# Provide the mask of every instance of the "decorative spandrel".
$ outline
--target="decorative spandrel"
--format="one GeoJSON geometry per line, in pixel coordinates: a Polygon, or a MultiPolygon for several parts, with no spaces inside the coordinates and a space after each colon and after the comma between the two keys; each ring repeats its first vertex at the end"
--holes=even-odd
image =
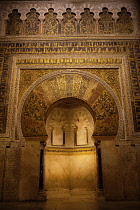
{"type": "Polygon", "coordinates": [[[25,21],[25,34],[30,35],[35,35],[39,34],[40,24],[40,20],[38,19],[39,15],[40,14],[35,11],[37,10],[33,8],[29,10],[31,11],[28,13],[27,13],[26,17],[27,15],[27,19],[25,21]]]}
{"type": "Polygon", "coordinates": [[[76,14],[70,11],[72,10],[69,8],[67,8],[65,13],[62,14],[63,16],[61,27],[61,33],[65,35],[74,35],[76,33],[77,29],[77,23],[75,18],[76,14]]]}
{"type": "Polygon", "coordinates": [[[42,135],[42,136],[46,135],[46,133],[44,125],[44,114],[47,107],[44,101],[35,93],[31,93],[29,96],[29,100],[26,100],[24,107],[22,111],[22,123],[23,135],[26,136],[37,136],[42,135]]]}
{"type": "Polygon", "coordinates": [[[58,34],[58,24],[57,13],[55,13],[53,8],[49,8],[47,13],[44,14],[45,18],[43,22],[43,33],[47,35],[54,35],[58,34]]]}
{"type": "Polygon", "coordinates": [[[118,126],[117,124],[118,120],[118,113],[117,108],[114,102],[114,101],[109,93],[105,90],[101,92],[101,93],[93,105],[93,107],[92,107],[96,114],[96,126],[94,134],[95,136],[100,134],[101,135],[115,135],[117,134],[118,126]]]}
{"type": "Polygon", "coordinates": [[[116,31],[121,34],[129,34],[133,33],[134,30],[133,25],[133,21],[131,17],[131,13],[126,11],[128,10],[127,9],[123,7],[122,9],[121,7],[121,12],[118,12],[118,15],[119,17],[116,22],[116,31]]]}
{"type": "Polygon", "coordinates": [[[99,13],[100,18],[98,22],[98,29],[99,33],[104,34],[109,34],[114,33],[115,29],[114,24],[114,19],[112,17],[113,13],[108,11],[108,8],[104,8],[103,7],[102,12],[99,13]]]}
{"type": "Polygon", "coordinates": [[[21,14],[19,13],[17,9],[13,9],[15,10],[12,10],[12,13],[8,15],[8,19],[9,18],[7,21],[6,30],[6,35],[20,35],[22,32],[22,20],[20,18],[21,14]]]}

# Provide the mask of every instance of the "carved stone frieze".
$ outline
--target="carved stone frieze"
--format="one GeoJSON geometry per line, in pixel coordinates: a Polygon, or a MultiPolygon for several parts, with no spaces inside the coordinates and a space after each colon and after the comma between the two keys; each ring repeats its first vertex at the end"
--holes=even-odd
{"type": "MultiPolygon", "coordinates": [[[[52,33],[56,35],[58,34],[58,31],[64,35],[64,31],[63,29],[65,24],[66,29],[67,27],[67,35],[77,34],[82,33],[80,34],[85,34],[88,27],[88,34],[94,35],[95,33],[100,35],[101,34],[126,34],[130,35],[133,33],[139,33],[139,15],[136,3],[124,2],[119,0],[115,0],[117,1],[113,1],[113,4],[107,3],[103,3],[99,1],[93,3],[89,2],[83,4],[82,2],[74,2],[70,4],[65,4],[61,2],[59,4],[56,0],[51,4],[44,2],[45,1],[39,2],[40,1],[31,4],[30,1],[25,3],[24,1],[11,2],[6,3],[2,2],[0,3],[1,7],[0,20],[1,24],[0,33],[1,36],[6,34],[9,35],[13,35],[7,32],[5,21],[11,13],[11,9],[19,11],[21,15],[21,19],[24,25],[24,31],[22,31],[22,34],[27,35],[38,35],[45,34],[46,36],[52,33]],[[31,24],[31,18],[30,21],[30,26],[28,21],[25,19],[29,19],[29,11],[30,9],[30,18],[33,17],[32,11],[33,12],[32,8],[38,11],[36,14],[36,21],[35,18],[35,13],[34,15],[34,22],[33,18],[31,24]],[[120,28],[123,23],[124,26],[124,20],[128,20],[123,29],[127,27],[127,29],[122,33],[120,28]],[[26,31],[27,25],[30,30],[33,25],[33,21],[35,26],[34,27],[35,32],[33,32],[33,28],[31,33],[26,31]],[[65,12],[66,8],[71,10],[72,12],[69,13],[69,16],[71,13],[71,18],[68,18],[68,12],[69,11],[65,12]],[[64,24],[62,19],[65,19],[64,22],[69,19],[69,24],[71,20],[71,24],[68,27],[68,22],[64,24]],[[128,13],[126,10],[126,15],[122,12],[126,7],[129,11],[128,13]],[[109,12],[106,14],[104,8],[108,8],[109,12]],[[53,25],[52,29],[50,30],[48,25],[53,25]],[[103,15],[105,19],[103,24],[103,15]],[[38,19],[38,13],[39,15],[40,22],[38,19]],[[59,22],[59,27],[58,24],[57,20],[58,18],[59,22]],[[108,17],[106,16],[104,15],[108,14],[108,17]],[[117,15],[117,14],[119,15],[119,20],[117,15]],[[44,15],[46,16],[44,21],[44,15]],[[102,19],[99,21],[98,23],[98,19],[102,19]],[[96,30],[97,27],[100,30],[96,30]],[[68,32],[69,29],[72,32],[68,32]],[[94,13],[94,18],[92,17],[94,13]],[[113,15],[111,18],[111,13],[113,15]],[[87,16],[89,18],[84,18],[87,16]],[[45,29],[47,25],[47,30],[45,29]],[[100,11],[103,9],[103,12],[100,11]],[[84,9],[84,13],[82,12],[84,9]],[[72,21],[72,17],[74,18],[72,21]],[[128,31],[128,27],[130,28],[128,31]],[[38,31],[39,26],[39,33],[38,31]],[[56,17],[57,13],[57,18],[56,17]]],[[[20,36],[21,32],[16,34],[20,36]]]]}

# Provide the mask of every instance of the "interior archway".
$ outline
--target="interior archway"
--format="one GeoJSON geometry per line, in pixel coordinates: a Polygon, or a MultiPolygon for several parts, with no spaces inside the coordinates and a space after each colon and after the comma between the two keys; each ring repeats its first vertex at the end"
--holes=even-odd
{"type": "Polygon", "coordinates": [[[47,110],[45,114],[45,122],[49,114],[55,107],[63,104],[63,106],[69,107],[74,106],[78,106],[80,105],[85,107],[91,114],[91,117],[92,115],[94,121],[96,121],[96,116],[94,115],[96,115],[93,109],[84,101],[78,98],[70,97],[66,97],[68,98],[63,98],[59,100],[58,100],[51,105],[47,110]]]}
{"type": "MultiPolygon", "coordinates": [[[[55,73],[46,75],[36,81],[27,91],[21,100],[19,107],[19,113],[22,109],[21,116],[21,127],[25,141],[33,140],[40,143],[46,141],[47,145],[45,149],[41,150],[44,154],[45,166],[49,166],[50,176],[45,179],[51,182],[44,181],[44,185],[47,190],[62,189],[78,189],[80,185],[81,189],[87,189],[94,190],[97,188],[96,153],[95,147],[93,141],[96,137],[101,140],[105,139],[114,139],[118,132],[118,126],[120,130],[121,122],[120,112],[121,112],[119,101],[117,97],[109,85],[96,76],[91,74],[80,71],[61,71],[57,74],[55,73]],[[61,127],[61,135],[57,135],[61,138],[65,136],[65,140],[58,141],[53,141],[53,138],[57,136],[53,129],[54,123],[50,130],[46,129],[47,121],[51,115],[52,112],[63,107],[66,106],[64,113],[67,113],[67,108],[75,105],[86,111],[91,115],[86,118],[93,120],[94,128],[90,133],[91,141],[89,145],[85,140],[81,144],[79,140],[72,140],[73,144],[65,144],[66,138],[66,132],[71,133],[65,128],[68,126],[62,125],[63,129],[61,127]],[[72,171],[80,170],[75,174],[78,174],[81,169],[81,174],[86,176],[80,178],[69,172],[71,167],[70,165],[74,165],[72,159],[77,158],[76,162],[82,165],[72,169],[72,171]],[[66,170],[59,168],[61,160],[65,153],[67,159],[63,162],[66,170]],[[86,168],[92,169],[89,173],[85,175],[87,169],[83,168],[85,161],[85,165],[90,165],[92,162],[92,166],[86,168]],[[90,158],[86,158],[86,161],[77,159],[81,157],[86,157],[89,155],[90,158]],[[72,186],[72,176],[74,180],[79,180],[79,182],[73,181],[77,184],[72,186]],[[51,173],[51,166],[55,167],[52,170],[55,173],[51,173]],[[57,172],[60,172],[65,171],[65,175],[57,172]],[[84,181],[88,178],[90,181],[86,182],[84,181]],[[59,156],[60,161],[56,161],[59,156]],[[91,172],[90,178],[87,177],[91,172]],[[87,164],[87,160],[91,160],[87,164]],[[88,184],[92,182],[92,185],[88,184]],[[60,178],[63,177],[63,180],[60,178]]],[[[73,134],[74,136],[78,135],[77,125],[73,127],[73,134]]],[[[48,168],[44,168],[45,176],[49,175],[48,168]]],[[[87,132],[84,125],[84,131],[87,132]]],[[[60,130],[59,126],[58,130],[60,130]]],[[[123,130],[122,126],[121,130],[123,130]]]]}
{"type": "Polygon", "coordinates": [[[84,105],[81,105],[77,99],[73,98],[66,98],[68,99],[63,99],[52,105],[53,109],[51,108],[46,120],[46,130],[48,137],[45,150],[44,159],[44,186],[45,190],[49,191],[56,190],[90,190],[95,191],[97,183],[96,164],[96,150],[94,144],[93,134],[94,130],[94,122],[93,117],[84,105]]]}
{"type": "Polygon", "coordinates": [[[45,121],[48,111],[53,104],[58,101],[62,99],[71,97],[72,98],[77,98],[77,100],[82,101],[90,107],[90,112],[93,112],[94,122],[96,118],[96,127],[94,135],[99,136],[116,136],[118,132],[118,125],[120,130],[123,130],[123,126],[121,126],[121,111],[115,101],[112,95],[111,89],[108,91],[102,81],[97,77],[93,78],[93,75],[88,75],[87,73],[84,75],[78,72],[72,73],[66,73],[62,73],[51,77],[49,75],[46,79],[42,80],[38,80],[42,82],[36,82],[37,85],[33,88],[31,90],[25,100],[22,108],[21,119],[21,126],[24,137],[37,136],[46,136],[45,121]]]}
{"type": "Polygon", "coordinates": [[[88,145],[92,145],[93,147],[93,141],[91,144],[91,139],[93,135],[95,124],[95,114],[88,104],[87,105],[84,101],[74,98],[69,97],[71,98],[68,98],[62,99],[54,103],[48,110],[46,114],[46,131],[48,135],[48,139],[47,141],[50,147],[51,146],[64,146],[70,148],[70,147],[88,145]]]}

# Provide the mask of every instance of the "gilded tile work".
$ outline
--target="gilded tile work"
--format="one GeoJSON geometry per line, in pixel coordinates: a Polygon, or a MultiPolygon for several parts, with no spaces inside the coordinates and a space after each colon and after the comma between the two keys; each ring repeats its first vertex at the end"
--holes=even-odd
{"type": "Polygon", "coordinates": [[[121,92],[119,78],[119,71],[118,69],[114,69],[108,68],[110,69],[100,69],[100,72],[99,69],[88,69],[87,71],[92,73],[96,75],[103,80],[112,88],[119,98],[121,102],[121,92]]]}
{"type": "Polygon", "coordinates": [[[19,92],[18,98],[19,102],[22,96],[25,92],[30,86],[33,82],[34,82],[39,78],[53,71],[56,71],[54,70],[49,69],[45,70],[39,69],[41,70],[21,70],[20,78],[19,91],[19,92]]]}
{"type": "MultiPolygon", "coordinates": [[[[121,93],[119,81],[119,70],[117,69],[97,69],[91,69],[85,68],[87,69],[81,69],[83,70],[91,73],[97,76],[103,80],[112,88],[119,98],[121,102],[121,93]]],[[[19,97],[18,95],[19,100],[19,102],[22,96],[25,92],[30,86],[30,85],[38,79],[42,77],[42,76],[54,71],[56,70],[54,69],[48,69],[44,70],[40,69],[41,70],[21,70],[20,78],[19,91],[19,97]]],[[[63,84],[63,81],[61,77],[57,77],[57,80],[60,80],[60,83],[63,84]]],[[[84,82],[84,80],[82,82],[86,83],[89,81],[85,80],[84,82]]],[[[64,91],[61,87],[60,91],[64,91]]],[[[67,88],[67,93],[68,91],[68,86],[67,88]]],[[[76,89],[76,86],[75,87],[76,89]]],[[[70,88],[71,90],[71,87],[70,88]]]]}
{"type": "Polygon", "coordinates": [[[99,135],[99,132],[101,136],[107,135],[116,135],[117,131],[116,122],[118,121],[117,110],[113,100],[109,93],[107,91],[103,91],[99,97],[98,98],[93,106],[93,110],[95,111],[96,115],[96,126],[94,135],[99,135]]]}
{"type": "Polygon", "coordinates": [[[47,107],[44,102],[39,96],[34,93],[31,93],[29,96],[28,100],[27,100],[23,109],[22,122],[23,134],[26,136],[37,136],[46,135],[46,133],[44,123],[44,112],[46,111],[47,107]]]}

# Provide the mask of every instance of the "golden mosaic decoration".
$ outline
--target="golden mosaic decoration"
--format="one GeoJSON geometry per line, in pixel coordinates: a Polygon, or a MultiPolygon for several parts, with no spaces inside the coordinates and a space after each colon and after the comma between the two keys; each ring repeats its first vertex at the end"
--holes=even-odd
{"type": "Polygon", "coordinates": [[[89,104],[92,107],[96,114],[96,126],[95,135],[116,135],[117,133],[118,115],[116,106],[114,101],[112,97],[104,87],[96,81],[92,79],[82,75],[76,74],[64,74],[55,76],[45,80],[35,87],[31,93],[30,93],[25,102],[22,113],[22,127],[24,136],[32,136],[46,135],[45,129],[43,129],[45,113],[50,106],[56,101],[60,99],[69,97],[69,96],[83,100],[89,104]],[[68,79],[70,82],[70,90],[69,87],[69,83],[67,83],[68,79]],[[105,123],[110,121],[112,123],[105,123]],[[39,129],[39,125],[41,126],[39,129]],[[100,103],[101,100],[101,105],[100,103]]]}

